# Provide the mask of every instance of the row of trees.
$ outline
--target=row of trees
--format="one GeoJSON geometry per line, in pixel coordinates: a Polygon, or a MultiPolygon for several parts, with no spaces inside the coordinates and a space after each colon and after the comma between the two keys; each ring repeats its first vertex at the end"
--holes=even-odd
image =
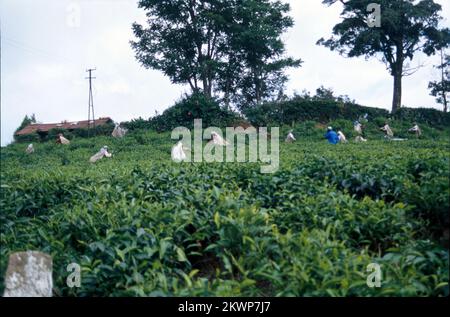
{"type": "MultiPolygon", "coordinates": [[[[280,0],[139,0],[139,7],[146,11],[148,25],[132,24],[136,40],[131,42],[137,59],[144,67],[161,71],[177,84],[188,84],[194,93],[200,92],[208,97],[217,96],[227,105],[233,104],[242,110],[283,96],[283,89],[287,79],[286,68],[301,66],[302,60],[285,56],[285,46],[281,38],[282,34],[294,24],[293,19],[289,16],[290,6],[280,0]]],[[[387,67],[394,80],[392,112],[401,108],[402,78],[411,74],[416,70],[408,65],[419,51],[429,56],[450,46],[450,29],[439,27],[441,6],[432,0],[323,0],[324,5],[339,3],[344,7],[341,15],[342,21],[334,27],[332,36],[328,39],[320,39],[317,43],[348,57],[378,57],[387,67]],[[381,10],[379,18],[370,9],[375,2],[381,10]],[[375,25],[367,22],[380,19],[375,25]]],[[[448,57],[441,67],[443,74],[440,82],[430,83],[431,92],[447,107],[448,79],[448,57]]]]}

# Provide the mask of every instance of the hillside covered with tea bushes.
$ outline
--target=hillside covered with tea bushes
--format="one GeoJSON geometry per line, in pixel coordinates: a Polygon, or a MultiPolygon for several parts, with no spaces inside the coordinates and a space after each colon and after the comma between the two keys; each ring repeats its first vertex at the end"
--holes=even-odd
{"type": "MultiPolygon", "coordinates": [[[[88,139],[76,138],[66,147],[49,142],[35,144],[36,153],[26,156],[24,144],[14,144],[1,149],[0,238],[0,293],[9,254],[16,251],[37,250],[51,254],[54,261],[54,296],[448,296],[449,158],[449,141],[445,132],[424,126],[424,139],[388,143],[379,135],[362,144],[352,142],[333,146],[322,139],[323,130],[314,123],[309,127],[303,123],[295,126],[294,132],[299,141],[293,144],[282,143],[280,149],[280,170],[274,174],[261,174],[259,164],[233,163],[173,163],[169,151],[174,143],[169,133],[133,132],[120,141],[106,136],[88,139]],[[381,288],[370,288],[367,284],[367,266],[373,262],[382,266],[381,288]],[[77,263],[82,267],[80,288],[70,288],[65,284],[69,273],[66,269],[69,263],[77,263]],[[108,145],[114,157],[91,164],[87,160],[104,145],[108,145]]],[[[284,127],[283,134],[292,127],[284,127]]]]}

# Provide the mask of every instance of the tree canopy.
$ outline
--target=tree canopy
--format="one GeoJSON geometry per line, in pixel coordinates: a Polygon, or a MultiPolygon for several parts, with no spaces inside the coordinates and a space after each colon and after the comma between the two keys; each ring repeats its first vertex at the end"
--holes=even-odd
{"type": "Polygon", "coordinates": [[[448,95],[450,92],[450,55],[444,55],[444,51],[441,51],[441,63],[437,67],[441,72],[441,79],[438,81],[433,81],[429,83],[430,94],[435,97],[438,103],[443,105],[444,112],[448,112],[448,103],[449,99],[448,95]]]}
{"type": "Polygon", "coordinates": [[[15,133],[21,130],[27,126],[32,123],[36,123],[36,119],[35,114],[30,115],[32,116],[25,115],[24,119],[23,119],[21,124],[20,125],[15,131],[15,133]]]}
{"type": "Polygon", "coordinates": [[[216,96],[221,98],[228,104],[233,102],[241,107],[259,103],[278,94],[287,79],[284,70],[288,67],[299,67],[302,61],[284,56],[285,48],[280,36],[293,24],[292,18],[288,16],[290,6],[278,0],[175,0],[171,1],[149,0],[139,0],[139,7],[146,11],[147,25],[133,24],[133,30],[136,40],[131,42],[137,59],[144,67],[161,71],[177,84],[188,84],[193,92],[202,92],[208,97],[216,96]]]}
{"type": "Polygon", "coordinates": [[[450,29],[439,29],[439,23],[442,18],[439,14],[441,10],[441,6],[432,0],[423,0],[419,1],[409,0],[323,0],[324,4],[331,5],[337,2],[343,4],[342,21],[334,26],[332,36],[328,39],[321,38],[317,43],[348,57],[380,57],[381,61],[385,63],[390,73],[394,78],[394,90],[392,106],[393,113],[401,107],[402,85],[403,76],[411,75],[415,69],[409,66],[408,61],[412,61],[416,53],[421,52],[431,55],[441,48],[450,45],[450,29]],[[368,10],[370,3],[379,4],[381,9],[381,25],[377,27],[370,26],[367,22],[374,18],[373,11],[368,10]]]}

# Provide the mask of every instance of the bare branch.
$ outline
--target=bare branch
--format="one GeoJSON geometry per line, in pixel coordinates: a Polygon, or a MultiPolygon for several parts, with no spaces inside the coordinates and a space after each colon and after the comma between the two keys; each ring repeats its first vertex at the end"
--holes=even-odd
{"type": "Polygon", "coordinates": [[[427,65],[425,63],[421,63],[414,67],[408,67],[406,66],[402,74],[404,77],[410,76],[417,72],[417,71],[427,65]]]}

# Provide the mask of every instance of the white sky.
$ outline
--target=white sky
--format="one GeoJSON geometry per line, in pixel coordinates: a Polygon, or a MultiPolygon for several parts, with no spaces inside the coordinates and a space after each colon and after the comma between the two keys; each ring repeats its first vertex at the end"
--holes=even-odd
{"type": "MultiPolygon", "coordinates": [[[[158,71],[143,69],[135,59],[129,42],[133,37],[130,25],[135,21],[145,23],[145,13],[137,7],[137,0],[0,0],[0,10],[2,42],[1,59],[1,146],[11,143],[13,133],[25,115],[35,113],[39,122],[51,122],[87,120],[88,104],[88,85],[86,68],[95,68],[94,95],[96,118],[107,116],[118,122],[140,117],[147,118],[171,106],[185,92],[189,92],[188,87],[174,85],[158,71]]],[[[292,8],[291,16],[295,19],[295,25],[284,37],[289,55],[304,60],[303,67],[289,71],[288,94],[306,89],[312,92],[321,85],[332,87],[337,94],[347,94],[361,104],[390,109],[392,94],[392,79],[383,64],[375,59],[348,59],[315,44],[319,38],[330,36],[332,27],[339,21],[340,5],[329,7],[322,5],[320,0],[288,0],[292,8]]],[[[412,64],[425,63],[425,67],[410,77],[404,79],[403,104],[410,107],[439,107],[427,90],[428,82],[438,78],[438,71],[432,67],[438,61],[437,57],[417,56],[412,64]]],[[[446,0],[435,0],[443,6],[442,16],[446,17],[443,25],[449,26],[450,2],[446,0]]]]}

